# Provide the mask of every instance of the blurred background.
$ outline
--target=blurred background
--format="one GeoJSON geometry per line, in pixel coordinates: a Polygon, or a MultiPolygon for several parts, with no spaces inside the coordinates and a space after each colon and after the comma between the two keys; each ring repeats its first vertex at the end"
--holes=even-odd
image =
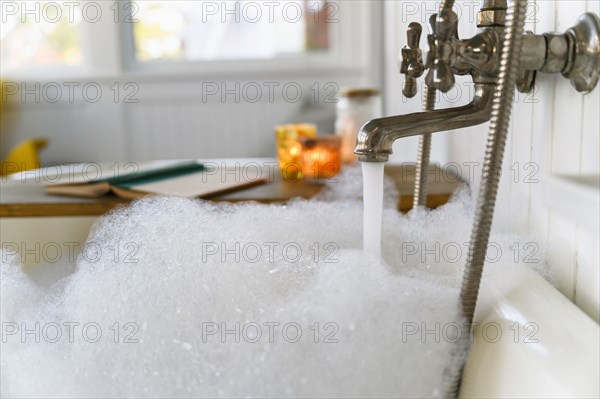
{"type": "Polygon", "coordinates": [[[310,0],[265,2],[247,1],[140,1],[77,2],[72,9],[63,2],[39,1],[37,11],[33,4],[14,3],[18,9],[14,12],[4,4],[2,35],[2,79],[19,84],[16,90],[10,83],[4,92],[11,121],[3,130],[3,157],[9,147],[30,135],[49,137],[51,142],[41,156],[45,162],[58,162],[184,158],[274,156],[273,128],[277,123],[316,122],[323,133],[333,133],[337,97],[342,86],[383,86],[383,2],[361,1],[330,2],[310,0]]]}

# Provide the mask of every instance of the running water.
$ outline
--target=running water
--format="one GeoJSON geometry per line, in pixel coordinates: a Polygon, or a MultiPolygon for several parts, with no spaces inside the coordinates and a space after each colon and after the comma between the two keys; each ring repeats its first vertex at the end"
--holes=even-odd
{"type": "Polygon", "coordinates": [[[362,162],[363,178],[363,191],[364,213],[364,218],[363,247],[365,252],[381,257],[381,241],[382,219],[384,168],[384,162],[362,162]]]}

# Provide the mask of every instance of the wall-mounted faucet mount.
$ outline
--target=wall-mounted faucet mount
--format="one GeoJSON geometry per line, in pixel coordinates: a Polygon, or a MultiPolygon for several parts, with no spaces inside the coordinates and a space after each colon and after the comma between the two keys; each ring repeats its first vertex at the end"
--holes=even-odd
{"type": "MultiPolygon", "coordinates": [[[[375,119],[364,125],[359,134],[355,151],[361,162],[383,162],[388,160],[394,141],[404,137],[468,127],[486,122],[490,119],[491,103],[490,99],[498,79],[503,42],[503,34],[507,8],[505,0],[488,0],[478,15],[479,33],[470,39],[460,40],[457,33],[458,19],[456,13],[447,9],[431,16],[430,21],[432,34],[428,35],[429,51],[424,62],[419,44],[422,28],[418,23],[409,23],[407,35],[408,43],[401,51],[402,61],[399,69],[406,77],[402,93],[407,97],[414,97],[417,93],[417,79],[424,74],[427,87],[446,92],[455,84],[455,75],[471,75],[475,86],[475,97],[469,105],[453,109],[446,109],[375,119]]],[[[550,33],[539,35],[528,33],[523,36],[517,87],[520,91],[529,92],[534,86],[536,72],[560,73],[569,80],[578,92],[588,92],[594,89],[600,75],[600,21],[596,14],[586,13],[581,16],[575,25],[562,34],[550,33]]]]}

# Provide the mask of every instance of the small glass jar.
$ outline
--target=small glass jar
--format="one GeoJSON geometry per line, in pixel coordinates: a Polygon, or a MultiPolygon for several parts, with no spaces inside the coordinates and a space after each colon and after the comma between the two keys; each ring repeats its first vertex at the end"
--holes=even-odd
{"type": "Polygon", "coordinates": [[[275,127],[276,146],[280,170],[283,178],[288,181],[296,181],[302,179],[302,149],[299,140],[302,138],[312,138],[317,136],[317,127],[313,124],[289,124],[285,125],[280,125],[275,127]]]}
{"type": "Polygon", "coordinates": [[[342,140],[342,161],[345,163],[352,163],[357,161],[357,157],[354,153],[357,138],[360,128],[368,121],[382,116],[382,107],[381,98],[377,89],[368,89],[342,89],[341,96],[337,104],[336,133],[342,140]]]}
{"type": "Polygon", "coordinates": [[[302,149],[302,172],[304,179],[310,182],[321,183],[325,183],[340,172],[341,166],[341,138],[334,135],[325,135],[312,138],[301,138],[300,142],[302,149]]]}

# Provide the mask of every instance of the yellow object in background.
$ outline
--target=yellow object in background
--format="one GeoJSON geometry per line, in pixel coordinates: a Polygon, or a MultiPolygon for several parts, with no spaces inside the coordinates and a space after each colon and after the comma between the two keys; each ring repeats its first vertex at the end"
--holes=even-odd
{"type": "Polygon", "coordinates": [[[11,150],[6,160],[1,164],[0,175],[6,175],[39,168],[41,165],[39,157],[39,151],[47,146],[49,140],[41,138],[35,138],[33,139],[29,139],[22,142],[11,150]]]}
{"type": "Polygon", "coordinates": [[[287,180],[294,181],[298,180],[302,178],[302,156],[301,152],[302,148],[299,139],[302,138],[313,138],[317,136],[317,127],[313,124],[288,124],[275,127],[276,144],[278,156],[279,165],[283,178],[287,180]]]}
{"type": "MultiPolygon", "coordinates": [[[[44,138],[31,138],[22,142],[10,151],[5,161],[0,163],[0,176],[3,176],[28,170],[40,168],[41,164],[39,156],[39,152],[48,145],[48,140],[44,138]]],[[[6,91],[6,86],[7,82],[0,81],[0,118],[6,118],[6,109],[2,109],[10,102],[10,97],[6,91]]],[[[6,130],[6,120],[0,119],[2,123],[2,128],[6,130]]]]}

